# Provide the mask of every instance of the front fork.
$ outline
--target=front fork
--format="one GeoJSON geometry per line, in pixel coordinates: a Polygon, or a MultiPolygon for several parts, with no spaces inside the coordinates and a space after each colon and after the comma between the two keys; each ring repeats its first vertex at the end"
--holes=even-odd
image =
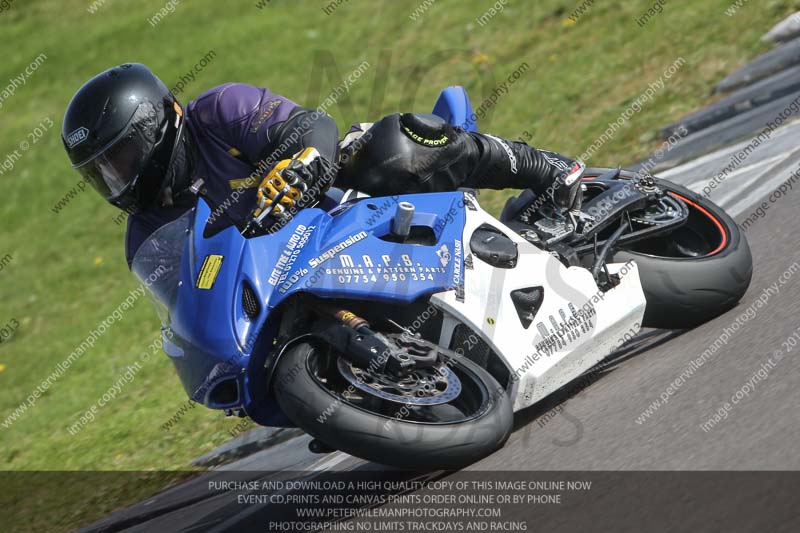
{"type": "Polygon", "coordinates": [[[390,374],[396,377],[405,377],[416,369],[432,367],[440,362],[439,347],[405,331],[398,335],[387,336],[374,331],[366,320],[348,310],[334,306],[322,301],[317,300],[309,302],[311,308],[324,318],[311,334],[316,340],[326,343],[345,359],[356,366],[373,372],[390,374]]]}

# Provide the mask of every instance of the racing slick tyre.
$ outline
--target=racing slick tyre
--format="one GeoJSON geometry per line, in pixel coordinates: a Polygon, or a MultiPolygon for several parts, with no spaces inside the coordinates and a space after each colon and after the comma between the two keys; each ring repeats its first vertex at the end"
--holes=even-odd
{"type": "Polygon", "coordinates": [[[277,364],[274,383],[277,400],[287,417],[316,439],[331,447],[364,459],[405,469],[459,469],[488,455],[502,446],[509,436],[513,422],[512,404],[505,391],[487,371],[465,357],[453,357],[438,367],[416,370],[405,380],[355,367],[326,346],[302,341],[287,349],[277,364]]]}
{"type": "MultiPolygon", "coordinates": [[[[712,319],[733,308],[744,295],[749,286],[752,275],[752,257],[746,238],[732,218],[714,203],[682,186],[656,178],[658,186],[686,204],[689,210],[688,221],[669,234],[639,241],[614,253],[613,262],[635,261],[638,266],[641,280],[647,303],[643,323],[645,327],[676,329],[691,328],[712,319]]],[[[620,179],[630,179],[635,175],[632,171],[621,170],[620,179]]],[[[592,169],[595,175],[611,169],[592,169]]]]}

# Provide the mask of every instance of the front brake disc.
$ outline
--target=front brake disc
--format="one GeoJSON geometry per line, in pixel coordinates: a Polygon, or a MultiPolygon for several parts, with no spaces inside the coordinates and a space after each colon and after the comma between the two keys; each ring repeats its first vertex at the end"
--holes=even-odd
{"type": "Polygon", "coordinates": [[[445,404],[453,400],[460,394],[462,387],[460,378],[445,364],[414,370],[407,376],[399,378],[381,373],[375,373],[355,366],[340,356],[337,362],[338,368],[343,377],[353,386],[362,391],[385,400],[408,405],[427,406],[445,404]]]}

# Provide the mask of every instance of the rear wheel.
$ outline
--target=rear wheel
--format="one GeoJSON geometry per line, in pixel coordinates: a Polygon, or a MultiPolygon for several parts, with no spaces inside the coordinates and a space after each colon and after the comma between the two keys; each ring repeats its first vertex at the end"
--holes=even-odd
{"type": "Polygon", "coordinates": [[[488,455],[504,444],[510,434],[513,418],[511,403],[504,390],[489,373],[468,359],[460,357],[434,367],[419,370],[402,379],[357,368],[327,347],[308,343],[299,343],[287,351],[279,362],[276,371],[276,396],[281,407],[288,417],[312,436],[330,446],[361,458],[402,468],[422,469],[458,469],[488,455]]]}
{"type": "MultiPolygon", "coordinates": [[[[649,327],[676,329],[691,328],[709,320],[733,308],[747,291],[752,275],[752,258],[747,241],[734,221],[720,208],[710,201],[681,186],[665,180],[656,179],[658,186],[686,205],[690,211],[687,222],[668,234],[633,243],[614,254],[613,263],[633,260],[637,263],[647,303],[643,325],[649,327]]],[[[634,172],[622,170],[621,178],[633,178],[634,172]]],[[[600,173],[604,169],[592,169],[600,173]]]]}

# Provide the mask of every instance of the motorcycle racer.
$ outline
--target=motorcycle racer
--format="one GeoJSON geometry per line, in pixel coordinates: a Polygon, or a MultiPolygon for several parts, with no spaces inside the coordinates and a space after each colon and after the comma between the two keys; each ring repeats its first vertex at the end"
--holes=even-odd
{"type": "Polygon", "coordinates": [[[490,135],[470,132],[449,125],[436,116],[407,113],[390,115],[372,124],[355,125],[339,145],[337,125],[329,115],[299,105],[267,89],[239,83],[226,83],[206,91],[184,108],[160,79],[142,64],[122,64],[97,75],[79,89],[66,109],[61,138],[73,166],[108,202],[129,213],[126,236],[126,256],[129,266],[140,244],[153,232],[191,208],[199,194],[224,215],[217,222],[221,225],[245,225],[252,213],[296,207],[304,193],[316,190],[315,201],[331,186],[353,189],[376,196],[404,193],[448,191],[461,187],[498,189],[527,187],[540,195],[549,189],[550,200],[557,209],[567,210],[579,200],[581,166],[561,155],[490,135]]]}

